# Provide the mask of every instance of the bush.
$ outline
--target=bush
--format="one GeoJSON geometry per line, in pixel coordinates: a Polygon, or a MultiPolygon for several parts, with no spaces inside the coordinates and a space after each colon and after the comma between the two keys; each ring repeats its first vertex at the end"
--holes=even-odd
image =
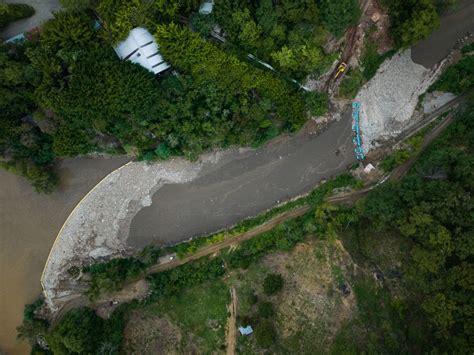
{"type": "Polygon", "coordinates": [[[204,15],[198,13],[194,13],[190,18],[191,26],[195,31],[199,33],[203,36],[208,36],[215,25],[215,23],[214,14],[204,15]]]}
{"type": "Polygon", "coordinates": [[[428,91],[440,90],[450,92],[455,94],[459,94],[468,89],[474,85],[474,56],[468,56],[461,59],[458,63],[451,65],[429,89],[428,91]]]}
{"type": "Polygon", "coordinates": [[[265,318],[269,318],[273,316],[274,314],[273,304],[270,302],[263,302],[258,305],[258,313],[260,317],[265,318]]]}
{"type": "Polygon", "coordinates": [[[272,322],[268,320],[264,320],[257,325],[255,333],[256,337],[257,343],[261,348],[266,348],[264,349],[271,347],[274,342],[276,338],[276,332],[274,326],[272,322]]]}
{"type": "Polygon", "coordinates": [[[272,295],[276,293],[282,289],[284,281],[283,277],[279,274],[270,274],[265,277],[263,284],[263,289],[265,294],[268,295],[272,295]]]}
{"type": "Polygon", "coordinates": [[[326,94],[317,92],[307,92],[305,97],[306,105],[307,108],[312,116],[320,116],[324,114],[328,111],[328,97],[326,94]]]}
{"type": "Polygon", "coordinates": [[[10,23],[20,19],[25,18],[32,16],[35,12],[34,8],[28,5],[22,4],[0,4],[0,29],[2,29],[10,23]]]}
{"type": "Polygon", "coordinates": [[[350,69],[342,81],[339,88],[339,93],[341,97],[348,98],[354,98],[364,82],[364,76],[362,72],[357,68],[355,69],[350,69]]]}
{"type": "Polygon", "coordinates": [[[393,0],[389,2],[389,12],[392,25],[392,33],[395,41],[398,47],[407,48],[430,35],[432,31],[439,27],[440,21],[435,4],[435,0],[393,0]]]}
{"type": "Polygon", "coordinates": [[[395,50],[391,50],[381,55],[377,52],[377,46],[370,40],[366,45],[362,54],[362,69],[363,75],[365,80],[368,81],[373,78],[381,64],[388,58],[395,54],[395,50]]]}
{"type": "Polygon", "coordinates": [[[357,0],[340,0],[336,1],[330,0],[320,0],[320,5],[326,27],[337,37],[341,37],[347,27],[356,23],[361,13],[357,0]]]}
{"type": "Polygon", "coordinates": [[[108,291],[115,291],[121,289],[126,281],[140,275],[145,270],[145,264],[138,260],[133,258],[122,258],[120,259],[113,259],[106,263],[95,264],[85,268],[84,271],[90,273],[92,277],[90,283],[90,287],[87,293],[91,300],[95,299],[102,293],[108,291]]]}

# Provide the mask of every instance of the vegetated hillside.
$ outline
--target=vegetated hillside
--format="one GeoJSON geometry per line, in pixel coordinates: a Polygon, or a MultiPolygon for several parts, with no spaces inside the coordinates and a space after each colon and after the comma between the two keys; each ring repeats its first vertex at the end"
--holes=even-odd
{"type": "MultiPolygon", "coordinates": [[[[456,119],[419,157],[408,175],[398,182],[381,185],[353,208],[337,207],[321,202],[325,194],[316,190],[311,200],[315,207],[307,214],[294,219],[220,254],[198,260],[148,277],[152,293],[146,300],[122,305],[104,322],[87,308],[70,311],[54,329],[46,330],[44,322],[35,317],[34,305],[26,308],[24,325],[19,329],[21,336],[35,341],[38,333],[45,338],[53,353],[91,352],[108,349],[112,352],[154,351],[158,348],[174,351],[221,352],[226,347],[223,330],[229,298],[228,288],[234,286],[237,292],[237,326],[251,325],[255,331],[250,337],[239,336],[237,350],[244,353],[257,353],[266,350],[279,354],[297,351],[302,353],[314,351],[336,353],[372,352],[379,353],[468,353],[473,351],[473,303],[474,247],[472,241],[474,230],[474,100],[471,96],[470,103],[457,114],[456,119]]],[[[128,264],[136,270],[136,265],[127,259],[118,270],[116,262],[97,270],[122,273],[128,264]]],[[[141,257],[143,262],[158,256],[146,251],[141,257]]],[[[348,179],[340,179],[327,186],[336,187],[348,179]]],[[[119,274],[115,285],[124,284],[119,274]]],[[[96,287],[110,288],[110,284],[100,285],[96,287]]]]}
{"type": "MultiPolygon", "coordinates": [[[[229,3],[215,2],[215,13],[206,17],[198,14],[200,1],[174,1],[172,6],[163,1],[85,1],[63,0],[65,10],[58,13],[42,27],[42,31],[24,43],[0,46],[0,113],[0,147],[2,166],[31,180],[37,191],[50,192],[58,182],[54,170],[55,159],[93,153],[128,154],[145,160],[164,159],[176,154],[194,160],[205,150],[233,145],[258,145],[282,132],[295,131],[306,121],[308,113],[323,114],[328,106],[325,94],[304,93],[293,83],[247,61],[244,44],[241,50],[213,41],[198,23],[204,21],[220,24],[219,13],[223,16],[229,3]],[[135,26],[146,26],[162,43],[164,57],[180,75],[166,73],[156,77],[140,66],[119,60],[111,46],[126,37],[135,26]],[[90,10],[94,10],[104,23],[102,28],[96,29],[90,10]],[[190,18],[189,23],[176,25],[183,18],[190,18]]],[[[306,74],[317,71],[325,66],[321,47],[329,37],[319,30],[320,18],[297,20],[308,8],[325,10],[325,5],[316,1],[305,2],[287,1],[282,5],[262,0],[259,16],[271,18],[268,29],[275,27],[280,31],[277,43],[271,46],[271,51],[294,50],[302,52],[289,62],[298,65],[305,63],[306,68],[293,68],[306,74]],[[314,48],[308,42],[317,41],[314,48]]],[[[259,46],[266,38],[261,35],[252,42],[259,46]]],[[[339,27],[341,32],[351,21],[345,21],[339,27]]],[[[231,38],[234,30],[224,28],[231,38]]]]}

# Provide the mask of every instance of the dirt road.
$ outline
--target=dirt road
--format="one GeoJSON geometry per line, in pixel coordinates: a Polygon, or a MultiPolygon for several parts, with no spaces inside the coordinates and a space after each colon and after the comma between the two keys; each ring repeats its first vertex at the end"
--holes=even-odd
{"type": "Polygon", "coordinates": [[[230,291],[231,297],[231,302],[228,306],[228,310],[229,314],[227,322],[226,333],[226,342],[227,346],[226,353],[228,355],[236,355],[237,329],[236,321],[237,309],[237,296],[236,292],[235,287],[231,287],[230,291]]]}

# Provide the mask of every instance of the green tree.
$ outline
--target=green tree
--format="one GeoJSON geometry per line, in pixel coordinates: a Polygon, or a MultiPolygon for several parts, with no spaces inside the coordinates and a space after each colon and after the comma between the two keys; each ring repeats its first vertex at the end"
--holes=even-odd
{"type": "Polygon", "coordinates": [[[276,332],[273,323],[269,320],[262,320],[257,326],[255,332],[257,343],[260,347],[266,349],[272,346],[276,338],[276,332]]]}
{"type": "Polygon", "coordinates": [[[258,313],[260,317],[265,318],[269,318],[273,316],[274,314],[273,304],[270,302],[262,302],[258,304],[258,313]]]}
{"type": "Polygon", "coordinates": [[[95,313],[92,309],[86,308],[79,308],[68,312],[57,326],[48,334],[46,338],[51,351],[58,354],[91,354],[96,352],[102,339],[104,323],[95,313]]]}
{"type": "Polygon", "coordinates": [[[395,0],[390,2],[389,9],[392,25],[392,31],[395,41],[399,47],[408,47],[430,35],[432,31],[439,27],[440,22],[438,14],[433,0],[395,0]]]}
{"type": "Polygon", "coordinates": [[[284,281],[283,277],[279,274],[268,274],[265,278],[263,282],[263,289],[265,294],[268,295],[272,295],[276,293],[282,289],[284,281]]]}
{"type": "Polygon", "coordinates": [[[355,24],[359,18],[361,13],[357,0],[342,0],[338,1],[324,0],[320,0],[320,6],[325,24],[329,31],[337,37],[340,37],[348,26],[355,24]]]}
{"type": "Polygon", "coordinates": [[[0,4],[0,29],[2,29],[10,23],[20,19],[27,18],[33,15],[35,12],[34,8],[28,5],[24,4],[0,4]]]}

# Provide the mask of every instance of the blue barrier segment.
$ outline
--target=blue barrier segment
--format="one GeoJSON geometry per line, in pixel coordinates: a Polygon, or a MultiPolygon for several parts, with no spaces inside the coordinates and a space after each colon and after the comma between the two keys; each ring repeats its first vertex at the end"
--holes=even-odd
{"type": "Polygon", "coordinates": [[[358,160],[362,160],[365,158],[362,147],[361,140],[359,125],[359,115],[360,103],[356,101],[355,100],[352,104],[352,129],[354,133],[353,142],[356,146],[354,150],[355,153],[358,160]]]}

